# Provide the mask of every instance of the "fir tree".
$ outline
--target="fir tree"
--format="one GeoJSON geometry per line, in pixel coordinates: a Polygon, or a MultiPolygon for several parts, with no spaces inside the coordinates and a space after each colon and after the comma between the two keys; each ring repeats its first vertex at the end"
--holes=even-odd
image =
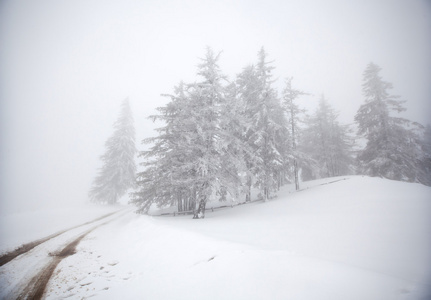
{"type": "Polygon", "coordinates": [[[282,146],[277,138],[281,136],[281,132],[285,127],[281,106],[275,90],[272,86],[272,79],[271,71],[274,69],[267,60],[265,51],[262,47],[258,54],[258,62],[256,67],[253,66],[246,68],[239,78],[241,83],[240,89],[242,94],[243,101],[246,107],[245,115],[249,123],[244,136],[245,141],[254,155],[246,157],[248,166],[251,174],[248,179],[249,191],[252,184],[260,190],[262,196],[265,201],[269,199],[271,192],[275,191],[278,187],[278,178],[283,165],[282,146]]]}
{"type": "Polygon", "coordinates": [[[192,184],[192,180],[194,172],[193,166],[189,165],[190,157],[195,154],[190,152],[189,145],[190,141],[189,132],[192,132],[192,125],[189,119],[189,105],[185,90],[186,86],[182,82],[175,88],[174,95],[162,95],[171,99],[171,100],[166,106],[157,108],[159,114],[149,117],[154,121],[158,120],[163,122],[164,126],[155,130],[160,134],[156,137],[146,139],[142,142],[154,145],[147,151],[141,151],[138,156],[145,160],[141,165],[144,167],[144,171],[138,173],[137,180],[139,190],[133,193],[131,202],[135,204],[139,207],[138,212],[146,214],[153,203],[160,207],[178,205],[178,211],[187,211],[193,209],[195,200],[189,188],[192,184]]]}
{"type": "Polygon", "coordinates": [[[352,154],[353,140],[348,134],[350,130],[348,126],[339,124],[337,120],[338,115],[322,95],[318,107],[313,115],[308,117],[306,121],[307,127],[304,129],[301,141],[301,150],[305,153],[314,161],[310,169],[303,173],[304,180],[337,176],[342,175],[351,174],[353,163],[352,154]]]}
{"type": "Polygon", "coordinates": [[[133,123],[133,118],[128,99],[122,101],[121,112],[118,119],[114,124],[114,133],[105,143],[106,150],[105,154],[100,157],[104,164],[94,180],[89,195],[94,202],[102,203],[115,204],[128,190],[134,186],[136,173],[135,157],[136,153],[135,142],[135,131],[133,123]]]}
{"type": "Polygon", "coordinates": [[[392,112],[404,112],[403,101],[398,100],[398,97],[389,94],[389,90],[392,89],[392,84],[383,80],[380,74],[381,68],[371,62],[367,67],[364,73],[363,92],[365,99],[365,103],[361,105],[355,117],[358,127],[358,134],[366,138],[367,142],[365,148],[360,151],[357,156],[360,171],[364,174],[398,180],[414,182],[418,181],[418,159],[420,155],[418,151],[417,137],[413,130],[414,124],[404,118],[392,116],[392,112]]]}
{"type": "MultiPolygon", "coordinates": [[[[245,125],[242,129],[242,133],[240,133],[241,138],[250,150],[254,148],[251,138],[255,130],[253,122],[253,117],[257,110],[257,103],[259,95],[259,85],[255,67],[251,65],[243,69],[243,71],[236,77],[236,92],[238,96],[238,101],[244,108],[240,115],[244,121],[243,124],[245,125]]],[[[251,201],[251,189],[255,182],[255,168],[259,162],[258,157],[254,154],[254,150],[244,153],[244,157],[246,168],[246,202],[251,201]]]]}
{"type": "Polygon", "coordinates": [[[429,123],[424,129],[422,136],[421,143],[421,152],[422,152],[419,164],[420,164],[420,169],[419,182],[426,185],[431,186],[431,126],[429,123]]]}
{"type": "Polygon", "coordinates": [[[287,115],[288,125],[290,130],[291,144],[288,148],[290,149],[291,157],[292,162],[293,160],[293,170],[295,186],[295,190],[299,190],[299,173],[298,161],[301,155],[298,153],[297,146],[299,133],[299,129],[300,115],[306,111],[299,108],[295,101],[298,97],[302,95],[306,95],[306,93],[296,89],[292,88],[292,78],[286,78],[286,85],[283,91],[283,97],[282,104],[285,111],[287,115]]]}
{"type": "Polygon", "coordinates": [[[236,197],[242,185],[240,174],[240,169],[244,169],[241,148],[241,141],[238,137],[238,122],[236,118],[236,110],[240,108],[233,103],[236,93],[232,86],[226,85],[227,81],[225,77],[221,72],[218,63],[219,55],[215,55],[208,47],[206,56],[198,67],[198,74],[203,80],[199,82],[181,86],[171,98],[171,102],[165,107],[159,108],[160,114],[152,118],[163,120],[166,125],[159,129],[159,136],[146,141],[155,144],[149,151],[140,153],[147,159],[153,158],[144,165],[148,168],[138,176],[139,191],[133,194],[133,202],[139,206],[141,212],[146,212],[153,203],[159,206],[184,203],[184,199],[193,205],[194,218],[204,218],[207,201],[224,200],[227,196],[236,197]]]}

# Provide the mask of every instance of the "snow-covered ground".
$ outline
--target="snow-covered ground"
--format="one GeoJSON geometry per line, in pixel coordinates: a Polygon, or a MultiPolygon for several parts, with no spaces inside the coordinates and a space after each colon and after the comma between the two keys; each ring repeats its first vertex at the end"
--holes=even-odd
{"type": "Polygon", "coordinates": [[[92,220],[103,215],[125,208],[121,206],[101,206],[93,204],[82,204],[63,208],[57,208],[36,210],[5,215],[0,213],[0,254],[12,250],[21,245],[50,235],[57,232],[92,220]]]}
{"type": "MultiPolygon", "coordinates": [[[[352,175],[345,180],[334,178],[304,183],[300,186],[305,189],[295,193],[290,185],[280,191],[277,198],[265,203],[260,202],[208,212],[204,220],[192,220],[190,216],[149,217],[128,213],[91,232],[77,247],[77,253],[64,259],[58,266],[48,286],[47,299],[65,298],[76,299],[91,297],[95,299],[429,299],[431,290],[431,188],[420,185],[352,175]]],[[[63,229],[60,221],[52,226],[53,231],[63,229]]],[[[14,221],[12,215],[7,221],[11,229],[14,221]]]]}

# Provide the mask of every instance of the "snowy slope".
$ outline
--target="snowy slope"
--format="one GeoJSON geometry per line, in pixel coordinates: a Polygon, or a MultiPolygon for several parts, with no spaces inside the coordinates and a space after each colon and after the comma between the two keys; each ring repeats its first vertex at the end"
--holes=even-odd
{"type": "Polygon", "coordinates": [[[96,230],[80,243],[76,254],[65,259],[48,287],[48,300],[62,297],[104,299],[424,299],[430,298],[431,234],[431,189],[422,185],[398,182],[375,178],[355,176],[329,184],[318,185],[335,179],[306,183],[311,188],[293,193],[290,186],[282,190],[277,198],[265,203],[259,202],[209,213],[204,220],[192,220],[190,216],[172,217],[150,217],[130,214],[96,230]]]}

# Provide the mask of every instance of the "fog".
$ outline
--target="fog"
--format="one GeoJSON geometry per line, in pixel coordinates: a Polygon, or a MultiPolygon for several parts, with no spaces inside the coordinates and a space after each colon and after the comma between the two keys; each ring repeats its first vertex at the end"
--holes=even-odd
{"type": "Polygon", "coordinates": [[[281,92],[284,78],[294,76],[293,86],[312,94],[302,99],[305,107],[312,109],[322,93],[340,113],[340,122],[353,124],[353,117],[363,100],[361,92],[362,74],[367,64],[372,61],[382,67],[382,77],[394,85],[392,92],[407,101],[404,117],[423,123],[429,122],[431,107],[431,1],[235,1],[135,1],[77,0],[73,1],[31,0],[5,1],[0,3],[0,10],[1,190],[1,212],[37,209],[48,206],[59,206],[88,202],[87,193],[101,163],[99,157],[104,151],[104,143],[112,133],[112,125],[119,113],[121,101],[128,96],[134,115],[138,150],[142,150],[141,140],[154,134],[154,124],[146,117],[168,101],[159,94],[172,92],[174,86],[181,80],[188,82],[196,80],[196,67],[207,46],[221,52],[220,67],[231,79],[247,65],[256,62],[258,51],[263,45],[275,67],[276,85],[281,92]]]}

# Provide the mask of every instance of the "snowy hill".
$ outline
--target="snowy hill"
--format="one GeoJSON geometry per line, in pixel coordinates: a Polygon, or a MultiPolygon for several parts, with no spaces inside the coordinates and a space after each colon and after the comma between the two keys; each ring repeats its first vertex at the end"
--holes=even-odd
{"type": "Polygon", "coordinates": [[[78,246],[77,253],[63,260],[48,287],[48,300],[60,297],[106,299],[429,299],[431,288],[431,188],[420,185],[367,177],[353,176],[302,183],[304,190],[295,193],[289,186],[280,191],[278,197],[267,202],[257,202],[207,213],[206,219],[192,221],[191,216],[152,217],[129,214],[92,232],[78,246]]]}
{"type": "MultiPolygon", "coordinates": [[[[222,298],[237,299],[265,298],[298,299],[397,299],[417,299],[417,295],[408,295],[419,289],[430,289],[421,285],[429,283],[431,266],[431,189],[422,185],[405,183],[376,178],[352,177],[346,180],[329,179],[307,183],[309,189],[296,193],[289,193],[293,187],[288,187],[279,193],[278,198],[266,203],[258,203],[208,214],[206,220],[198,224],[186,217],[153,220],[157,224],[167,225],[182,231],[170,238],[177,239],[178,246],[184,244],[183,228],[189,233],[203,235],[195,237],[197,241],[184,245],[186,252],[203,246],[207,255],[200,258],[206,270],[201,276],[214,278],[204,284],[207,289],[223,289],[222,298]],[[233,291],[227,291],[222,287],[230,281],[233,291]],[[204,238],[210,243],[215,245],[207,247],[204,238]],[[213,261],[206,263],[211,257],[215,257],[213,261]],[[251,289],[244,291],[245,286],[251,289]],[[318,185],[334,181],[326,185],[318,185]],[[233,283],[239,279],[238,285],[233,283]]],[[[181,250],[174,243],[171,247],[175,250],[174,254],[181,250]]],[[[182,253],[177,256],[179,260],[186,254],[182,253]]]]}

